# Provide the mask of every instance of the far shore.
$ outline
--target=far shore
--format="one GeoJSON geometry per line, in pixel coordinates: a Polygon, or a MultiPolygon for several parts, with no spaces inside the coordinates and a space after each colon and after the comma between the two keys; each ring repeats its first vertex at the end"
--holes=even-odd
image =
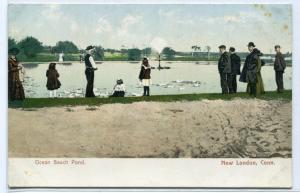
{"type": "MultiPolygon", "coordinates": [[[[182,62],[189,63],[187,62],[194,63],[203,63],[207,62],[207,64],[210,62],[217,62],[217,60],[162,60],[161,62],[162,64],[166,63],[169,64],[174,62],[175,63],[182,62]]],[[[65,61],[61,62],[57,61],[50,61],[44,62],[46,61],[38,62],[37,61],[31,62],[24,62],[20,61],[21,64],[29,65],[32,64],[48,64],[52,62],[54,63],[63,64],[81,63],[85,64],[84,63],[83,61],[65,61]]],[[[140,60],[136,61],[120,60],[101,60],[95,61],[97,65],[105,62],[123,62],[134,63],[138,63],[142,62],[140,60]]],[[[267,61],[265,65],[267,66],[271,66],[273,65],[273,61],[267,61]]],[[[288,62],[287,63],[287,67],[292,67],[292,61],[288,62]]],[[[158,61],[156,60],[152,61],[152,63],[153,65],[156,61],[158,65],[158,61]]],[[[216,63],[212,63],[208,65],[214,65],[218,63],[216,63]]]]}

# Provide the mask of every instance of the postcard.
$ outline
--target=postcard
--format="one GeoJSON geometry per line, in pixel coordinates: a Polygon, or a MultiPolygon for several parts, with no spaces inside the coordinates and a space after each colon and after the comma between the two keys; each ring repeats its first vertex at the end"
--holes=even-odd
{"type": "Polygon", "coordinates": [[[227,187],[252,188],[292,188],[292,98],[293,46],[292,4],[152,4],[148,4],[62,4],[30,4],[12,3],[8,5],[8,158],[8,180],[10,188],[77,187],[85,188],[152,187],[214,188],[227,187]]]}

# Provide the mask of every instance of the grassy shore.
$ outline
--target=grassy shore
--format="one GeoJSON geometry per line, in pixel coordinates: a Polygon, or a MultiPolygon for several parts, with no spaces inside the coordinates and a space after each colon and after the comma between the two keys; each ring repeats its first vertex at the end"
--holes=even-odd
{"type": "MultiPolygon", "coordinates": [[[[46,98],[27,98],[23,101],[10,101],[8,105],[10,109],[11,108],[40,108],[47,107],[70,106],[80,106],[84,105],[93,106],[105,104],[118,103],[130,103],[144,101],[162,102],[185,101],[194,101],[206,99],[209,100],[219,100],[217,99],[226,100],[230,100],[236,98],[250,99],[251,97],[246,93],[241,93],[224,95],[217,93],[204,93],[202,94],[191,94],[169,95],[157,95],[146,97],[135,97],[113,98],[58,98],[54,99],[46,98]]],[[[265,94],[257,97],[258,99],[267,100],[281,100],[292,101],[292,90],[288,90],[283,93],[278,94],[277,92],[271,91],[266,92],[265,94]]]]}

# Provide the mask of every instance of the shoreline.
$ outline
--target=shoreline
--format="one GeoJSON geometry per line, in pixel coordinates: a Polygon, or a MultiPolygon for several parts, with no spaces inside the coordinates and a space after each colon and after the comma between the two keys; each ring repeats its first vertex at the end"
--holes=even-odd
{"type": "MultiPolygon", "coordinates": [[[[223,95],[219,93],[213,93],[191,94],[169,95],[154,95],[147,97],[122,97],[104,98],[100,97],[92,98],[53,98],[55,99],[47,98],[27,98],[23,101],[9,101],[8,108],[38,108],[49,107],[72,106],[85,106],[83,105],[92,106],[96,106],[106,104],[112,104],[116,103],[123,104],[130,104],[136,102],[171,102],[190,101],[213,100],[232,100],[236,98],[245,99],[254,99],[248,93],[242,92],[243,93],[229,94],[223,95]]],[[[292,90],[286,90],[282,93],[278,93],[275,91],[268,91],[264,94],[256,97],[256,99],[267,100],[279,100],[292,101],[292,90]]]]}

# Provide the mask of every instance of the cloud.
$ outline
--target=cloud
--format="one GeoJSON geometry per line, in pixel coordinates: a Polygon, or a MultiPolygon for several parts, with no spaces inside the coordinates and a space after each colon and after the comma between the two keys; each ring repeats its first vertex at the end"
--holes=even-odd
{"type": "Polygon", "coordinates": [[[75,21],[71,22],[71,24],[70,28],[72,32],[76,32],[79,28],[78,24],[76,23],[78,22],[73,22],[75,21]]]}
{"type": "Polygon", "coordinates": [[[23,36],[22,30],[20,28],[17,24],[13,23],[9,23],[8,31],[9,37],[12,37],[18,40],[20,40],[23,36]]]}
{"type": "Polygon", "coordinates": [[[138,24],[141,24],[142,20],[142,17],[138,15],[128,15],[126,16],[122,19],[120,27],[117,31],[117,34],[120,36],[124,36],[128,35],[128,32],[131,27],[138,24]]]}
{"type": "Polygon", "coordinates": [[[97,22],[95,32],[97,33],[110,32],[112,31],[112,27],[109,21],[103,18],[99,18],[97,22]]]}
{"type": "Polygon", "coordinates": [[[130,27],[130,26],[138,23],[141,22],[141,16],[135,15],[127,15],[122,21],[122,25],[121,23],[122,28],[126,28],[130,27]]]}
{"type": "Polygon", "coordinates": [[[227,22],[237,23],[241,21],[240,18],[241,17],[231,15],[227,15],[223,17],[224,21],[227,22]]]}
{"type": "Polygon", "coordinates": [[[56,4],[49,4],[44,6],[45,8],[42,12],[42,17],[43,17],[49,20],[54,21],[58,21],[62,19],[63,19],[64,15],[60,8],[60,5],[56,4]]]}
{"type": "Polygon", "coordinates": [[[169,18],[173,18],[177,15],[178,11],[176,10],[170,10],[166,11],[166,10],[159,9],[158,14],[160,16],[166,18],[166,17],[169,18]]]}
{"type": "Polygon", "coordinates": [[[195,23],[195,21],[191,19],[179,19],[175,21],[177,22],[175,23],[181,24],[190,25],[194,25],[195,23]]]}

